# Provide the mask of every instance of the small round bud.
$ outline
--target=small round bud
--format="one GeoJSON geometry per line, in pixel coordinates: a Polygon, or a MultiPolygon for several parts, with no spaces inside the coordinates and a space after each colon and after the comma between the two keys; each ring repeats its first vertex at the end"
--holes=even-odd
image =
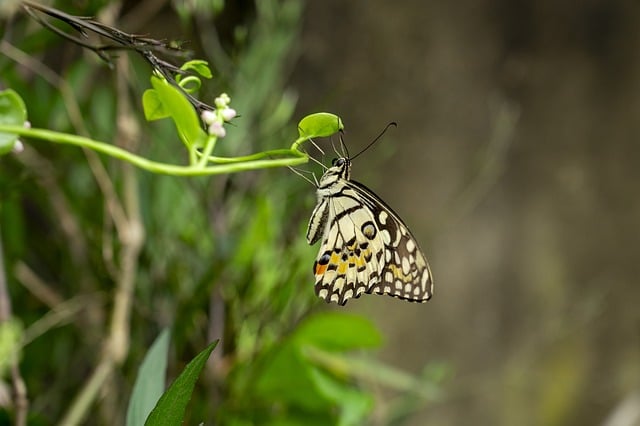
{"type": "Polygon", "coordinates": [[[219,97],[215,98],[214,103],[215,104],[217,108],[221,109],[227,107],[227,106],[230,102],[230,98],[226,93],[222,93],[219,97]]]}
{"type": "Polygon", "coordinates": [[[234,118],[237,114],[235,110],[231,108],[227,107],[223,109],[222,108],[221,115],[224,120],[225,121],[229,121],[234,118]]]}
{"type": "Polygon", "coordinates": [[[201,117],[204,122],[208,125],[209,125],[216,121],[217,116],[216,116],[215,112],[209,110],[205,110],[201,113],[201,117]]]}
{"type": "Polygon", "coordinates": [[[208,127],[208,131],[210,135],[222,138],[226,135],[226,131],[221,122],[214,122],[208,127]]]}
{"type": "Polygon", "coordinates": [[[14,144],[12,148],[12,152],[15,154],[18,154],[24,151],[24,146],[21,140],[18,139],[14,144]]]}

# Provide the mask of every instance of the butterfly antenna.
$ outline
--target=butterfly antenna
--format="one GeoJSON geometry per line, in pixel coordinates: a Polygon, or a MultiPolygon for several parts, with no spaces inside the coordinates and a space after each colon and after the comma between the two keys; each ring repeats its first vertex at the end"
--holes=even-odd
{"type": "Polygon", "coordinates": [[[371,142],[364,148],[353,157],[350,158],[350,160],[353,160],[360,155],[366,151],[372,146],[379,140],[382,138],[382,137],[390,127],[397,127],[397,123],[395,122],[389,122],[391,123],[387,124],[380,134],[371,142]]]}
{"type": "Polygon", "coordinates": [[[342,154],[343,157],[345,158],[349,158],[349,154],[347,146],[345,143],[343,138],[344,134],[343,130],[340,130],[339,138],[343,153],[342,154]]]}

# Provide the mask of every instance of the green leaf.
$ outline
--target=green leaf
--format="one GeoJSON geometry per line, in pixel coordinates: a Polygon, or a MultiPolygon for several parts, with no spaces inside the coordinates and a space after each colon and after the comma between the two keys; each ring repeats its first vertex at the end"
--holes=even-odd
{"type": "MultiPolygon", "coordinates": [[[[27,111],[24,102],[17,92],[11,89],[0,91],[0,124],[9,125],[14,125],[23,126],[27,119],[27,111]]],[[[11,133],[0,133],[0,155],[10,153],[19,136],[11,133]]]]}
{"type": "Polygon", "coordinates": [[[300,137],[308,138],[323,137],[331,136],[344,128],[342,121],[339,116],[329,113],[321,112],[317,113],[311,114],[303,118],[298,124],[298,128],[300,137]]]}
{"type": "Polygon", "coordinates": [[[180,69],[186,71],[191,70],[206,78],[212,78],[212,74],[207,62],[208,61],[202,60],[192,60],[186,62],[182,65],[180,69]]]}
{"type": "Polygon", "coordinates": [[[152,121],[162,119],[170,116],[169,112],[165,109],[160,98],[155,90],[151,89],[147,89],[143,94],[142,100],[143,102],[143,108],[146,121],[152,121]]]}
{"type": "Polygon", "coordinates": [[[158,401],[164,391],[166,374],[168,351],[170,339],[170,333],[168,329],[164,329],[155,341],[147,353],[139,369],[138,375],[135,383],[133,389],[127,412],[126,423],[127,426],[133,426],[142,425],[158,401]]]}
{"type": "Polygon", "coordinates": [[[182,424],[186,407],[191,397],[196,382],[209,356],[218,343],[218,339],[209,345],[192,360],[161,397],[145,422],[145,426],[166,425],[178,425],[182,424]]]}
{"type": "Polygon", "coordinates": [[[167,82],[167,81],[156,76],[151,76],[151,83],[163,108],[165,109],[174,121],[180,137],[183,142],[189,148],[193,146],[203,146],[207,136],[201,125],[195,109],[180,90],[167,82]]]}

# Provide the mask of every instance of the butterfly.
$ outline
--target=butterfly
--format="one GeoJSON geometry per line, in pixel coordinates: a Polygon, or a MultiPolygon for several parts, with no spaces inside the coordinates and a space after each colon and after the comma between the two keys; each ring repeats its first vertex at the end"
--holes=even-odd
{"type": "Polygon", "coordinates": [[[334,302],[344,306],[350,298],[357,298],[364,294],[384,294],[415,302],[427,302],[433,295],[433,281],[429,265],[416,240],[399,216],[384,202],[365,186],[351,179],[351,160],[348,155],[334,159],[331,166],[324,173],[317,184],[317,202],[310,219],[306,237],[310,246],[321,240],[319,252],[313,267],[316,294],[327,302],[334,302]]]}

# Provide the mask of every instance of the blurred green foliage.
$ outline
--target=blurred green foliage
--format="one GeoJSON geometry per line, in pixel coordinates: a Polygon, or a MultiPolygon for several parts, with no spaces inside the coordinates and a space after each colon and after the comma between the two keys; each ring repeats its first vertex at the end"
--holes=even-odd
{"type": "MultiPolygon", "coordinates": [[[[163,368],[139,368],[150,344],[165,327],[171,328],[171,349],[152,352],[155,362],[168,355],[169,377],[177,377],[184,365],[212,341],[221,338],[197,387],[186,418],[189,424],[216,418],[222,424],[362,424],[374,407],[374,396],[351,371],[359,361],[344,357],[345,352],[377,347],[382,338],[366,318],[331,312],[309,314],[321,307],[312,290],[310,269],[316,249],[308,246],[303,236],[306,219],[314,201],[311,188],[286,169],[202,178],[180,178],[137,171],[117,160],[93,157],[80,149],[27,141],[25,153],[0,157],[0,240],[4,249],[7,282],[14,314],[27,336],[19,365],[28,390],[30,424],[51,423],[63,418],[82,395],[84,382],[98,363],[113,352],[124,351],[124,360],[114,356],[115,369],[102,385],[97,409],[81,415],[89,423],[116,424],[123,422],[134,381],[165,373],[163,368]],[[115,310],[121,295],[123,277],[134,268],[133,302],[122,340],[112,339],[115,310]],[[128,257],[132,235],[130,226],[138,221],[143,229],[141,250],[128,257]],[[335,368],[320,359],[338,360],[343,368],[335,368]]],[[[14,89],[24,99],[32,126],[83,135],[120,144],[123,120],[133,120],[134,146],[126,147],[142,155],[171,162],[185,155],[170,121],[146,123],[140,104],[152,70],[132,54],[126,64],[111,71],[104,63],[18,14],[2,23],[12,28],[6,40],[14,45],[0,56],[0,85],[14,89]]],[[[214,81],[201,89],[203,97],[226,91],[240,115],[217,148],[225,155],[238,155],[280,147],[298,134],[292,120],[296,97],[284,87],[301,20],[302,1],[292,0],[256,2],[235,22],[224,22],[222,2],[211,2],[211,10],[180,8],[181,23],[192,38],[217,37],[215,24],[234,27],[231,38],[219,40],[227,48],[201,52],[214,67],[214,81]],[[208,30],[202,27],[203,16],[210,18],[208,30]]],[[[69,13],[97,16],[116,2],[93,1],[76,10],[65,1],[54,5],[69,13]]],[[[430,380],[399,387],[415,397],[412,387],[434,382],[430,380]]],[[[158,34],[162,29],[144,28],[144,32],[158,34]]],[[[0,407],[10,417],[12,408],[0,407]]],[[[207,356],[197,358],[201,368],[207,356]]]]}

